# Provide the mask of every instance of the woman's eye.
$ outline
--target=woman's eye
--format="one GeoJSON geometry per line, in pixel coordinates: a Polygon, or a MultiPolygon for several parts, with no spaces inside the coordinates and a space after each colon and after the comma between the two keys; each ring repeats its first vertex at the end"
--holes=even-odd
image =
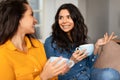
{"type": "Polygon", "coordinates": [[[59,19],[62,19],[62,16],[59,16],[59,19]]]}
{"type": "Polygon", "coordinates": [[[67,18],[70,19],[71,17],[72,16],[68,15],[67,18]]]}
{"type": "Polygon", "coordinates": [[[33,16],[34,15],[32,11],[31,16],[33,16]]]}

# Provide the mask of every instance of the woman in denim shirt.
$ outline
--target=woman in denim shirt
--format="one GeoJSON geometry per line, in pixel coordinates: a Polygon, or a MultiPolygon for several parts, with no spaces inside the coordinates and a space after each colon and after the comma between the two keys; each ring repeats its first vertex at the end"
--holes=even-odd
{"type": "Polygon", "coordinates": [[[96,54],[98,52],[99,46],[106,44],[109,40],[114,38],[113,33],[109,38],[107,34],[105,34],[104,38],[99,39],[96,44],[94,54],[87,56],[88,55],[82,53],[85,53],[85,50],[79,50],[75,51],[75,48],[83,44],[87,44],[87,33],[88,31],[86,25],[85,26],[83,17],[77,7],[72,4],[64,4],[62,5],[61,5],[57,12],[55,16],[55,21],[53,25],[52,24],[52,29],[53,31],[51,36],[47,38],[44,45],[45,47],[46,54],[48,59],[52,56],[58,56],[56,57],[62,56],[62,57],[70,59],[74,61],[75,63],[75,65],[71,68],[70,68],[68,72],[63,74],[64,75],[59,75],[59,80],[90,80],[90,71],[93,64],[96,59],[97,56],[93,55],[96,54]]]}
{"type": "MultiPolygon", "coordinates": [[[[89,74],[91,65],[93,64],[95,56],[93,55],[90,56],[76,63],[65,75],[61,75],[59,76],[59,80],[89,80],[90,76],[89,74]]],[[[70,47],[70,51],[68,52],[64,50],[65,51],[58,52],[62,49],[58,48],[60,49],[55,49],[57,45],[54,43],[53,44],[51,43],[53,38],[51,35],[50,37],[46,39],[45,44],[45,49],[47,56],[47,58],[50,58],[52,56],[58,56],[59,57],[60,56],[70,59],[72,55],[72,53],[74,53],[76,46],[74,46],[74,45],[70,47]]]]}

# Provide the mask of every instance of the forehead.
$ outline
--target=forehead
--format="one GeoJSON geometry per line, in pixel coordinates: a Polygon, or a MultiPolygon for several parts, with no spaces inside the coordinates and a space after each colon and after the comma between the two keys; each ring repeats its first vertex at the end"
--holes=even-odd
{"type": "Polygon", "coordinates": [[[30,5],[26,4],[25,5],[27,9],[26,12],[32,12],[32,7],[31,9],[30,5]]]}
{"type": "Polygon", "coordinates": [[[59,13],[59,15],[70,15],[69,11],[66,9],[62,9],[59,13]]]}

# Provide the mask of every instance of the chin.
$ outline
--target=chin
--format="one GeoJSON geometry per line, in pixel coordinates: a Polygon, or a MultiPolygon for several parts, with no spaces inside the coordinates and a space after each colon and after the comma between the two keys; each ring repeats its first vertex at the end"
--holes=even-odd
{"type": "Polygon", "coordinates": [[[36,31],[32,31],[27,34],[34,34],[35,32],[36,31]]]}
{"type": "Polygon", "coordinates": [[[34,29],[30,31],[32,32],[30,33],[35,33],[35,29],[34,29]]]}
{"type": "Polygon", "coordinates": [[[71,31],[67,30],[64,30],[65,33],[66,31],[66,33],[71,31]]]}
{"type": "Polygon", "coordinates": [[[34,32],[36,31],[32,32],[30,33],[32,34],[36,33],[34,32]]]}

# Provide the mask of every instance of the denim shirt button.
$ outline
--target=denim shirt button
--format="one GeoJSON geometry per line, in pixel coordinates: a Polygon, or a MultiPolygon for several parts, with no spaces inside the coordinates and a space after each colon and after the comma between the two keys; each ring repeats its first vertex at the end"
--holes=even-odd
{"type": "Polygon", "coordinates": [[[83,64],[80,64],[80,68],[82,65],[83,64]]]}
{"type": "Polygon", "coordinates": [[[82,74],[85,74],[87,72],[85,71],[81,71],[82,74]]]}
{"type": "Polygon", "coordinates": [[[84,72],[85,71],[81,71],[82,75],[84,72]]]}
{"type": "Polygon", "coordinates": [[[96,59],[92,59],[93,63],[95,60],[96,59]]]}

